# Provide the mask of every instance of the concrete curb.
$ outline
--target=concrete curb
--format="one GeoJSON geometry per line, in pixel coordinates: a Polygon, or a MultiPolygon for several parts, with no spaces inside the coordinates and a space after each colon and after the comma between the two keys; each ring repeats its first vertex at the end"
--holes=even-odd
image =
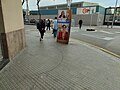
{"type": "Polygon", "coordinates": [[[2,70],[2,68],[6,66],[6,65],[11,61],[7,59],[3,59],[0,63],[0,70],[2,70]]]}

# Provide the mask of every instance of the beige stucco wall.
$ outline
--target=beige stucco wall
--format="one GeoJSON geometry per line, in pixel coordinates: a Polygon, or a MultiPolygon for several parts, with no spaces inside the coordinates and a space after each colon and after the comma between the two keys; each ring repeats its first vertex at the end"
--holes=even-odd
{"type": "Polygon", "coordinates": [[[83,20],[83,25],[88,25],[89,27],[91,21],[91,25],[97,25],[97,22],[98,14],[93,14],[92,17],[92,22],[91,19],[91,14],[86,14],[84,15],[77,15],[75,22],[76,21],[78,23],[80,19],[83,20]]]}
{"type": "Polygon", "coordinates": [[[23,19],[22,5],[21,0],[0,0],[0,35],[2,51],[3,58],[6,59],[12,60],[18,53],[26,47],[25,36],[24,24],[23,19]]]}
{"type": "Polygon", "coordinates": [[[22,28],[24,28],[23,20],[22,9],[21,0],[1,0],[1,4],[3,17],[5,30],[5,33],[10,32],[21,29],[22,28]]]}
{"type": "Polygon", "coordinates": [[[104,21],[104,15],[102,14],[98,14],[97,25],[99,26],[103,25],[104,21]]]}
{"type": "Polygon", "coordinates": [[[0,2],[0,33],[3,33],[4,32],[4,28],[3,17],[2,12],[1,1],[0,2]]]}

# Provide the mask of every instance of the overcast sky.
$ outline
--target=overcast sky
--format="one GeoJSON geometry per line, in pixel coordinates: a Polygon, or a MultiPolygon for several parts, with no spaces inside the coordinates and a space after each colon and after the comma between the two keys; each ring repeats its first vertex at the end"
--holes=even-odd
{"type": "MultiPolygon", "coordinates": [[[[115,4],[116,0],[72,0],[72,2],[76,2],[81,1],[79,2],[83,1],[96,3],[100,3],[98,4],[104,7],[115,6],[115,4]]],[[[66,3],[66,0],[41,0],[39,5],[42,6],[53,5],[58,4],[62,4],[66,3]]],[[[28,0],[29,2],[29,9],[32,10],[36,10],[37,8],[36,4],[37,0],[28,0]]],[[[24,3],[23,8],[26,9],[26,3],[24,3]]],[[[120,6],[120,0],[118,0],[118,6],[120,6]]]]}

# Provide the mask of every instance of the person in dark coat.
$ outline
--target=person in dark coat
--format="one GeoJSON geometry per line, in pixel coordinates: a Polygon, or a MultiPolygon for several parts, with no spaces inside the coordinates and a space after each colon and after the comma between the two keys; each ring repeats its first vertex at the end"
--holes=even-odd
{"type": "Polygon", "coordinates": [[[79,20],[79,28],[81,29],[83,21],[81,20],[79,20]]]}
{"type": "Polygon", "coordinates": [[[49,29],[50,31],[50,25],[51,23],[49,19],[46,21],[47,26],[46,24],[47,28],[46,30],[48,30],[49,29]]]}
{"type": "Polygon", "coordinates": [[[45,22],[41,19],[40,19],[38,24],[37,22],[37,28],[39,31],[41,35],[40,40],[40,42],[43,38],[45,31],[45,22]]]}
{"type": "Polygon", "coordinates": [[[43,19],[44,24],[45,26],[44,27],[46,28],[46,19],[43,19]]]}
{"type": "Polygon", "coordinates": [[[45,32],[46,22],[44,18],[43,21],[43,26],[42,26],[45,32]]]}
{"type": "Polygon", "coordinates": [[[107,27],[108,29],[111,23],[109,22],[107,22],[107,27]]]}

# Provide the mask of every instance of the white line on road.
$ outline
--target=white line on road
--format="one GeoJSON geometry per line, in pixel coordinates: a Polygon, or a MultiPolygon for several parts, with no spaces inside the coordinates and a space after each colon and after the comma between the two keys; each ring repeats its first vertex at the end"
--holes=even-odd
{"type": "Polygon", "coordinates": [[[120,32],[114,32],[119,34],[120,32]]]}
{"type": "Polygon", "coordinates": [[[102,39],[107,40],[111,40],[115,38],[110,37],[106,37],[102,39]]]}
{"type": "Polygon", "coordinates": [[[102,31],[98,31],[101,32],[109,34],[115,34],[110,32],[109,32],[101,30],[102,31]]]}
{"type": "Polygon", "coordinates": [[[111,37],[103,37],[105,38],[95,36],[93,35],[85,34],[81,34],[89,37],[91,37],[100,39],[109,40],[115,39],[111,37]]]}
{"type": "Polygon", "coordinates": [[[87,34],[81,34],[89,37],[92,37],[100,39],[102,38],[98,37],[97,37],[93,35],[87,34]]]}

